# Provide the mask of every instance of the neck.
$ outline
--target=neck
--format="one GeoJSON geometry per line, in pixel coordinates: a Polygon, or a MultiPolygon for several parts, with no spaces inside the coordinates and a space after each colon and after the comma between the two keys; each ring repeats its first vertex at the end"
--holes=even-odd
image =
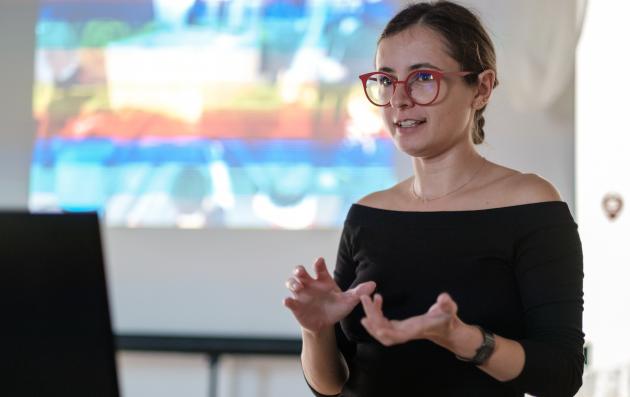
{"type": "Polygon", "coordinates": [[[474,182],[486,161],[473,147],[465,147],[458,151],[452,150],[442,155],[429,158],[413,157],[414,176],[412,188],[413,194],[424,201],[429,201],[436,200],[454,193],[469,184],[474,182]]]}

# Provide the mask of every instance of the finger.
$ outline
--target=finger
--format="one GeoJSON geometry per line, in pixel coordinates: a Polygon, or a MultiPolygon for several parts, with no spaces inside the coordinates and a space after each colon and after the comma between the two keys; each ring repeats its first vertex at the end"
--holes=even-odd
{"type": "Polygon", "coordinates": [[[391,321],[385,316],[382,310],[383,300],[382,295],[376,293],[373,300],[373,313],[372,318],[374,319],[374,323],[378,326],[382,327],[386,327],[389,329],[393,329],[393,325],[391,321]]]}
{"type": "Polygon", "coordinates": [[[372,301],[370,297],[366,295],[364,295],[360,297],[360,299],[363,309],[365,313],[369,320],[374,314],[373,305],[372,301]]]}
{"type": "Polygon", "coordinates": [[[448,313],[449,307],[451,301],[450,296],[446,293],[441,293],[437,298],[434,304],[429,308],[428,312],[432,313],[439,312],[444,312],[448,313]]]}
{"type": "Polygon", "coordinates": [[[313,278],[312,278],[304,267],[304,266],[299,265],[294,269],[293,274],[298,280],[305,284],[311,281],[313,281],[313,278]]]}
{"type": "Polygon", "coordinates": [[[437,302],[442,304],[448,302],[452,300],[449,294],[445,292],[444,292],[440,294],[437,299],[437,302]]]}
{"type": "Polygon", "coordinates": [[[288,297],[283,299],[283,305],[292,311],[296,312],[299,308],[299,303],[296,299],[288,297]]]}
{"type": "Polygon", "coordinates": [[[291,278],[285,281],[285,286],[288,290],[293,291],[293,279],[291,278]]]}
{"type": "Polygon", "coordinates": [[[291,278],[290,278],[286,281],[285,285],[290,291],[297,292],[303,289],[304,285],[298,280],[294,277],[291,278]]]}
{"type": "Polygon", "coordinates": [[[440,309],[447,313],[454,314],[457,312],[457,305],[455,302],[448,293],[443,293],[438,296],[437,303],[439,305],[440,309]]]}
{"type": "Polygon", "coordinates": [[[383,317],[382,308],[382,304],[383,300],[381,294],[375,294],[373,301],[369,296],[365,295],[361,296],[361,301],[363,304],[364,310],[368,316],[377,318],[379,317],[383,317]]]}
{"type": "Polygon", "coordinates": [[[359,284],[351,290],[349,291],[355,296],[359,297],[363,295],[371,295],[374,291],[376,287],[376,283],[373,281],[369,281],[359,284]]]}
{"type": "Polygon", "coordinates": [[[368,281],[360,284],[351,289],[349,289],[341,295],[352,304],[355,305],[360,301],[360,297],[364,295],[368,296],[373,293],[376,287],[376,283],[372,281],[368,281]]]}
{"type": "Polygon", "coordinates": [[[375,294],[374,299],[374,306],[377,312],[378,311],[382,316],[382,309],[383,299],[381,295],[379,294],[375,294]]]}
{"type": "Polygon", "coordinates": [[[361,300],[363,307],[365,313],[369,320],[374,322],[376,324],[380,323],[381,321],[385,319],[381,311],[377,310],[376,306],[370,297],[366,295],[361,296],[361,300]]]}
{"type": "Polygon", "coordinates": [[[319,281],[324,281],[332,278],[330,274],[327,269],[325,261],[323,258],[319,257],[315,262],[314,266],[315,270],[315,275],[316,275],[315,279],[319,281]]]}

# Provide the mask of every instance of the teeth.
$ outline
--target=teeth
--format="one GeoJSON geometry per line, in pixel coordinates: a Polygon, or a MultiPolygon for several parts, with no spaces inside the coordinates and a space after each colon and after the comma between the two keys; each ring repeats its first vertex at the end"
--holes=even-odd
{"type": "Polygon", "coordinates": [[[396,123],[399,126],[404,128],[408,128],[416,125],[421,123],[421,121],[417,120],[412,120],[406,119],[408,120],[403,120],[396,123]]]}

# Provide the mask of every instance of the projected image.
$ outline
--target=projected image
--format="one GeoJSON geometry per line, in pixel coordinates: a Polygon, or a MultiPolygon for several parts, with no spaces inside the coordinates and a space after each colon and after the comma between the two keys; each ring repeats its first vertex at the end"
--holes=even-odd
{"type": "Polygon", "coordinates": [[[357,75],[371,69],[377,35],[398,6],[396,1],[358,0],[247,0],[42,0],[37,28],[36,71],[33,106],[38,128],[31,169],[30,206],[33,211],[100,211],[108,225],[134,227],[235,228],[267,228],[294,229],[339,227],[351,203],[367,193],[391,186],[397,180],[393,166],[395,149],[383,130],[377,110],[365,98],[357,75]]]}

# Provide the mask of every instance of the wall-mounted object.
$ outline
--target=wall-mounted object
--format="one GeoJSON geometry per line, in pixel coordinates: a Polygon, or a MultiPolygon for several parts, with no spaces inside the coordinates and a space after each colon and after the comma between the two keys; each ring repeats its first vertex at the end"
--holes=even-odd
{"type": "Polygon", "coordinates": [[[604,196],[602,203],[602,207],[606,215],[611,222],[616,219],[623,208],[623,199],[620,194],[614,193],[609,193],[604,196]]]}

